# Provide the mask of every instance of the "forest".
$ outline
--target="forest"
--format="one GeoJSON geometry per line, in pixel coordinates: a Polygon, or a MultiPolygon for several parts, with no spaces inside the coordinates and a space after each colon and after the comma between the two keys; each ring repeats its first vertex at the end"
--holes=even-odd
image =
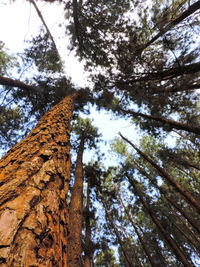
{"type": "MultiPolygon", "coordinates": [[[[0,38],[0,146],[3,156],[0,161],[0,266],[49,267],[194,267],[200,266],[200,72],[200,0],[27,0],[21,3],[28,2],[40,21],[40,27],[27,42],[23,52],[15,54],[7,48],[5,43],[0,38]],[[62,45],[82,64],[87,75],[87,85],[78,86],[66,71],[65,66],[70,67],[70,61],[66,61],[43,13],[45,7],[53,10],[59,7],[63,15],[60,25],[70,42],[61,39],[62,45]],[[93,109],[100,115],[106,112],[119,124],[119,133],[110,140],[104,140],[101,130],[92,118],[93,109]],[[128,122],[130,127],[121,130],[120,123],[122,119],[128,122]],[[105,152],[103,148],[105,141],[109,143],[109,151],[105,152]]],[[[7,0],[5,5],[12,6],[22,0],[7,0]]],[[[110,125],[103,126],[109,129],[110,125]]]]}

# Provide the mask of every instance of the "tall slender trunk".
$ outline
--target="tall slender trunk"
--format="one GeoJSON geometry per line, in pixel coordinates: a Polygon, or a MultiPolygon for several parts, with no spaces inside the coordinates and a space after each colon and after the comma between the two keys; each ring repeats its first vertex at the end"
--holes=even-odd
{"type": "Polygon", "coordinates": [[[195,199],[192,195],[177,182],[175,181],[173,177],[169,174],[161,167],[155,162],[140,150],[131,142],[120,133],[120,136],[134,148],[140,155],[156,169],[163,178],[165,178],[168,182],[170,184],[183,196],[184,196],[189,203],[200,213],[200,202],[195,199]]]}
{"type": "Polygon", "coordinates": [[[104,207],[109,220],[115,233],[122,250],[125,258],[129,267],[134,267],[134,266],[129,257],[122,241],[119,233],[115,225],[109,212],[106,204],[99,190],[98,193],[100,197],[104,207]]]}
{"type": "Polygon", "coordinates": [[[184,220],[181,216],[182,215],[180,215],[175,212],[174,213],[175,215],[181,222],[185,227],[187,230],[191,235],[192,237],[193,235],[193,237],[200,246],[200,238],[189,228],[184,220]]]}
{"type": "Polygon", "coordinates": [[[90,182],[88,178],[87,192],[87,196],[86,211],[87,212],[86,215],[85,219],[86,229],[85,246],[85,252],[84,267],[91,267],[91,251],[90,247],[91,237],[90,218],[89,214],[90,208],[90,182]]]}
{"type": "MultiPolygon", "coordinates": [[[[135,117],[143,117],[143,118],[152,120],[164,123],[163,125],[164,127],[164,124],[167,124],[173,128],[180,130],[184,130],[185,131],[194,133],[198,135],[200,135],[200,127],[175,121],[170,119],[168,119],[161,117],[145,114],[139,112],[135,112],[131,110],[127,110],[121,109],[122,112],[126,114],[133,115],[135,117]]],[[[161,125],[160,127],[162,127],[161,125]]]]}
{"type": "Polygon", "coordinates": [[[151,72],[147,73],[138,73],[138,74],[134,76],[134,75],[128,79],[124,80],[119,80],[115,82],[113,82],[114,85],[119,86],[127,85],[131,86],[135,83],[139,82],[156,81],[160,81],[169,80],[175,77],[177,77],[183,75],[192,74],[200,72],[200,62],[195,62],[197,63],[192,63],[190,64],[177,67],[168,69],[167,70],[151,72]],[[139,76],[140,74],[140,78],[139,76]]]}
{"type": "Polygon", "coordinates": [[[193,227],[200,233],[200,228],[197,222],[194,221],[189,214],[180,207],[173,199],[169,197],[166,190],[162,187],[157,185],[157,184],[145,170],[143,170],[134,160],[134,164],[141,174],[142,174],[148,178],[150,182],[154,185],[154,187],[160,191],[160,192],[170,204],[174,207],[180,212],[182,216],[184,216],[193,227]]]}
{"type": "Polygon", "coordinates": [[[149,261],[151,264],[151,266],[155,267],[157,266],[154,262],[153,258],[152,258],[148,249],[144,241],[143,240],[142,236],[141,236],[139,231],[138,230],[136,225],[128,211],[122,199],[120,194],[119,193],[118,189],[115,184],[116,191],[122,205],[132,225],[140,241],[149,261]]]}
{"type": "Polygon", "coordinates": [[[166,260],[163,255],[161,251],[161,249],[159,245],[157,240],[155,238],[154,240],[150,241],[154,243],[154,247],[155,247],[156,254],[158,254],[162,263],[162,267],[168,267],[168,262],[167,264],[166,260]]]}
{"type": "Polygon", "coordinates": [[[37,125],[28,136],[12,148],[0,161],[0,260],[1,266],[67,266],[67,254],[66,247],[67,243],[66,239],[69,221],[67,200],[70,175],[70,144],[69,139],[71,130],[70,125],[75,94],[67,97],[45,114],[37,125]]]}
{"type": "Polygon", "coordinates": [[[79,147],[77,156],[75,174],[75,178],[74,185],[72,191],[72,195],[70,204],[69,217],[70,218],[69,225],[69,229],[67,249],[68,253],[68,261],[69,267],[80,267],[81,265],[82,258],[81,253],[82,255],[82,229],[83,207],[83,165],[82,161],[84,148],[84,143],[86,134],[86,130],[85,129],[82,135],[79,147]]]}
{"type": "Polygon", "coordinates": [[[46,30],[48,35],[52,42],[53,48],[54,49],[56,53],[58,58],[60,59],[60,57],[56,44],[52,35],[43,17],[43,16],[36,3],[34,0],[29,0],[30,2],[34,7],[36,11],[44,26],[46,30]]]}
{"type": "Polygon", "coordinates": [[[135,248],[135,247],[131,241],[128,235],[127,234],[127,233],[123,226],[121,226],[121,228],[126,238],[127,242],[130,246],[131,248],[131,252],[132,250],[135,259],[137,263],[137,265],[138,267],[142,267],[142,266],[141,264],[135,248]]]}
{"type": "MultiPolygon", "coordinates": [[[[190,244],[194,250],[196,254],[198,254],[199,257],[200,255],[200,251],[199,253],[198,248],[195,242],[187,235],[186,235],[185,231],[180,228],[175,222],[172,221],[174,220],[170,220],[172,224],[185,238],[190,244]]],[[[188,227],[187,228],[188,230],[188,227]]]]}
{"type": "Polygon", "coordinates": [[[168,24],[156,35],[148,42],[144,45],[143,50],[149,46],[157,40],[167,32],[173,28],[175,26],[181,22],[186,18],[190,16],[192,14],[199,9],[200,9],[200,1],[198,1],[189,6],[189,8],[183,12],[183,13],[173,20],[168,24]]]}
{"type": "Polygon", "coordinates": [[[147,211],[153,222],[154,222],[158,229],[160,231],[164,238],[167,242],[174,252],[176,256],[182,263],[185,267],[190,267],[192,266],[188,261],[174,240],[165,229],[163,226],[152,211],[151,210],[149,206],[142,196],[141,192],[137,189],[135,182],[129,177],[128,176],[130,182],[134,188],[134,192],[135,190],[137,197],[138,195],[141,202],[147,211]]]}
{"type": "Polygon", "coordinates": [[[173,130],[174,132],[183,138],[189,141],[195,145],[198,146],[200,146],[200,144],[194,140],[191,139],[185,135],[175,130],[173,130]]]}

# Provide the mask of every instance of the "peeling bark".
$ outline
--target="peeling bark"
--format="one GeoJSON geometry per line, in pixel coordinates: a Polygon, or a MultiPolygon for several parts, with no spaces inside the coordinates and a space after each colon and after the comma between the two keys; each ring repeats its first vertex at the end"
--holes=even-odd
{"type": "Polygon", "coordinates": [[[68,205],[67,201],[68,187],[70,176],[70,124],[72,117],[73,104],[76,94],[67,97],[45,114],[37,125],[28,136],[12,148],[0,161],[0,265],[3,266],[67,266],[66,246],[67,244],[66,240],[68,228],[68,205]]]}

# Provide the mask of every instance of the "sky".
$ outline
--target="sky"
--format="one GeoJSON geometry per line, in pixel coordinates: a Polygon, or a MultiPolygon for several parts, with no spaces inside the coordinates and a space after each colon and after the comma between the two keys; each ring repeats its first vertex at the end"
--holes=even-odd
{"type": "MultiPolygon", "coordinates": [[[[30,39],[32,35],[36,35],[39,28],[42,24],[33,6],[25,0],[18,0],[10,5],[8,0],[0,0],[0,40],[4,42],[6,47],[10,52],[15,54],[22,51],[27,45],[26,40],[30,39]]],[[[73,82],[78,86],[88,85],[87,80],[87,74],[84,70],[83,63],[82,65],[67,48],[69,40],[65,34],[63,28],[58,25],[62,23],[63,15],[64,17],[63,9],[58,6],[45,3],[41,1],[36,3],[43,15],[44,19],[50,30],[54,38],[60,54],[65,63],[65,70],[67,75],[71,76],[73,82]]],[[[102,138],[107,141],[107,145],[102,144],[101,148],[104,153],[108,154],[110,140],[114,139],[114,137],[118,136],[118,132],[121,132],[130,139],[134,138],[134,142],[138,139],[135,133],[134,128],[130,121],[122,119],[114,119],[114,117],[106,112],[102,111],[97,111],[92,107],[89,118],[93,120],[93,124],[98,127],[100,132],[102,132],[103,136],[102,138]]],[[[112,163],[112,154],[107,159],[107,163],[112,163]]],[[[86,155],[86,161],[90,159],[90,154],[86,155]]],[[[18,79],[19,77],[16,76],[12,78],[18,79]]]]}

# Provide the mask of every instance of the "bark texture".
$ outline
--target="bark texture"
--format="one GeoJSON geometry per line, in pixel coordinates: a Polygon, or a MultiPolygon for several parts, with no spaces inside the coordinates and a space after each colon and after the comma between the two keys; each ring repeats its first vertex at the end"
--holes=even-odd
{"type": "Polygon", "coordinates": [[[67,201],[68,187],[70,176],[70,124],[72,117],[73,104],[76,94],[67,97],[45,114],[37,125],[28,136],[16,145],[4,156],[0,162],[0,266],[41,266],[67,266],[66,240],[68,228],[68,205],[67,201]]]}

